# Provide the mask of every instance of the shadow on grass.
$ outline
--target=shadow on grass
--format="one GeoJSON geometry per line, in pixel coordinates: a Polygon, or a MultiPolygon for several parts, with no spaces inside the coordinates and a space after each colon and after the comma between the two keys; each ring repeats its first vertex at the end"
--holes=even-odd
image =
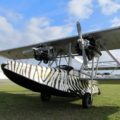
{"type": "Polygon", "coordinates": [[[51,101],[46,103],[43,102],[42,103],[38,94],[27,94],[29,95],[23,94],[14,94],[2,92],[0,92],[0,120],[18,120],[16,119],[23,120],[61,120],[65,119],[74,120],[107,120],[110,115],[115,113],[119,111],[119,107],[115,106],[103,106],[93,107],[89,109],[82,109],[81,105],[81,101],[79,100],[75,101],[77,100],[72,98],[67,98],[53,97],[51,101]]]}

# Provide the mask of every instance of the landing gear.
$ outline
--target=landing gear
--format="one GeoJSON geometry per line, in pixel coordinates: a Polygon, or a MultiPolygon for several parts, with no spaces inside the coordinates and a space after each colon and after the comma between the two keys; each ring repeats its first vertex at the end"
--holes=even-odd
{"type": "Polygon", "coordinates": [[[90,108],[92,105],[92,98],[90,93],[85,93],[85,94],[82,99],[82,107],[85,108],[90,108]]]}
{"type": "Polygon", "coordinates": [[[41,93],[41,100],[44,102],[50,101],[51,97],[51,95],[47,93],[41,93]]]}

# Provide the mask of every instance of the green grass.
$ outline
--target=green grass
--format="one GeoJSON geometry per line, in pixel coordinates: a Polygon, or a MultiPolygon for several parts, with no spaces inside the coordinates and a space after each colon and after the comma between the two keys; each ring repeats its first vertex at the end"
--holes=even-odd
{"type": "Polygon", "coordinates": [[[89,109],[82,109],[81,104],[81,100],[77,99],[70,98],[52,97],[51,101],[47,103],[43,103],[40,99],[40,95],[37,93],[32,92],[16,85],[7,83],[4,83],[0,84],[0,120],[120,120],[120,85],[102,85],[100,86],[102,94],[99,96],[94,97],[94,100],[93,107],[89,109]]]}

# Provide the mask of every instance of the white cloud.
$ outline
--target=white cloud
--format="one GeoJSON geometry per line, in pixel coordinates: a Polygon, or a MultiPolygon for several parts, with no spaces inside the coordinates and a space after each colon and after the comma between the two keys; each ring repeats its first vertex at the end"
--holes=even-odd
{"type": "Polygon", "coordinates": [[[112,26],[111,24],[112,27],[120,26],[120,18],[116,17],[114,17],[111,21],[112,26]]]}
{"type": "Polygon", "coordinates": [[[68,4],[68,8],[70,15],[71,15],[80,19],[86,19],[90,17],[91,14],[92,16],[93,11],[92,7],[94,6],[92,4],[93,0],[70,0],[70,2],[68,4]]]}
{"type": "Polygon", "coordinates": [[[7,10],[6,15],[6,17],[10,19],[11,21],[15,21],[23,19],[23,16],[21,14],[17,13],[13,12],[15,13],[11,12],[8,12],[7,10]]]}
{"type": "Polygon", "coordinates": [[[105,15],[111,15],[119,11],[120,9],[120,2],[118,2],[115,0],[98,0],[98,2],[102,10],[102,13],[105,15]]]}
{"type": "Polygon", "coordinates": [[[1,16],[7,17],[6,18],[10,21],[11,21],[15,22],[19,20],[22,20],[23,18],[22,14],[18,13],[19,12],[9,10],[4,8],[0,8],[0,12],[1,16]]]}
{"type": "Polygon", "coordinates": [[[0,42],[1,46],[0,44],[0,50],[1,48],[4,49],[2,48],[9,46],[7,47],[12,46],[13,46],[17,43],[15,42],[18,42],[21,38],[20,32],[19,32],[14,28],[12,24],[8,22],[8,21],[5,17],[1,16],[0,17],[0,40],[1,44],[0,42]]]}
{"type": "Polygon", "coordinates": [[[16,29],[13,24],[12,22],[8,21],[8,19],[6,17],[0,16],[0,43],[1,41],[0,49],[6,49],[20,46],[33,43],[35,44],[37,42],[43,42],[47,40],[51,40],[60,38],[68,36],[71,32],[72,31],[72,27],[69,25],[65,25],[59,26],[51,25],[51,21],[47,18],[39,17],[35,17],[28,20],[27,21],[22,30],[16,29]]]}
{"type": "Polygon", "coordinates": [[[50,21],[49,19],[45,18],[33,18],[31,19],[30,19],[26,27],[26,31],[25,35],[27,39],[28,38],[31,42],[38,42],[43,41],[41,42],[48,40],[60,38],[64,37],[70,34],[72,30],[72,27],[70,25],[56,26],[51,26],[50,21]]]}

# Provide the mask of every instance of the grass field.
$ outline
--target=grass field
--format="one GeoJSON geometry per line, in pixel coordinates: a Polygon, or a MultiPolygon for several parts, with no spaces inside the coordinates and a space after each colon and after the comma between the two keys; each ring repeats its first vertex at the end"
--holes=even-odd
{"type": "Polygon", "coordinates": [[[102,94],[99,96],[94,97],[94,103],[92,108],[88,109],[82,109],[81,104],[81,100],[77,99],[68,98],[52,97],[52,99],[50,102],[46,103],[41,102],[40,97],[41,96],[37,93],[32,92],[16,85],[9,83],[0,83],[0,120],[120,120],[120,85],[102,85],[100,86],[102,94]]]}

